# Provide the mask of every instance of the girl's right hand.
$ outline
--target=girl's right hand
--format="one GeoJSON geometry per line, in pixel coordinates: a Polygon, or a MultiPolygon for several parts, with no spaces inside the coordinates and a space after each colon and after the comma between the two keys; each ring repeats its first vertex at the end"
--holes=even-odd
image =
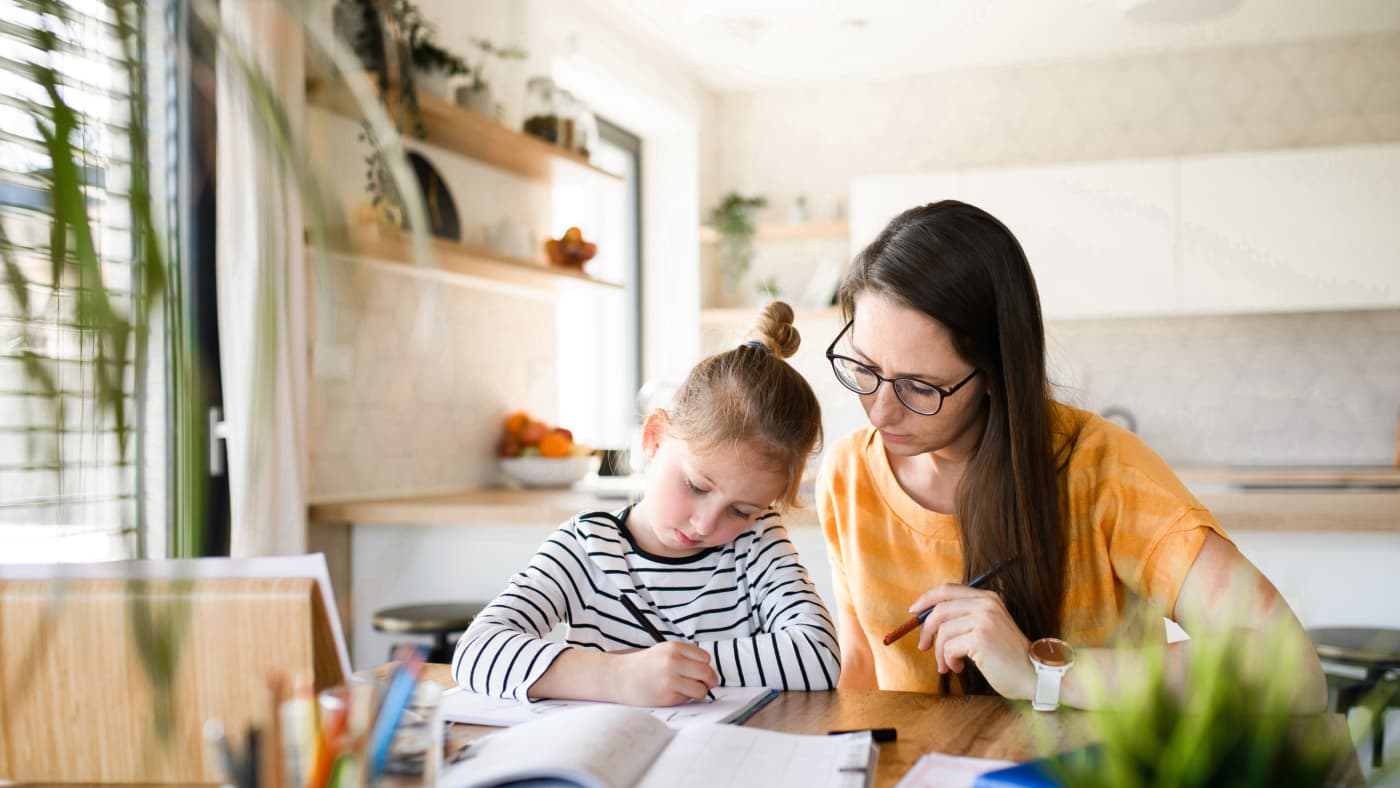
{"type": "Polygon", "coordinates": [[[698,646],[687,642],[669,641],[645,649],[618,655],[615,673],[617,702],[640,706],[672,706],[703,698],[710,689],[718,684],[720,678],[710,664],[709,654],[698,646]]]}

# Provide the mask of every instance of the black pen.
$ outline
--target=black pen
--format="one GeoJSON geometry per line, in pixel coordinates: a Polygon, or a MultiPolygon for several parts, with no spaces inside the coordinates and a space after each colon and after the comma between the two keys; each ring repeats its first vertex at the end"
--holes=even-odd
{"type": "MultiPolygon", "coordinates": [[[[926,619],[934,608],[932,605],[924,609],[892,631],[883,637],[883,644],[888,646],[920,626],[926,619]]],[[[987,570],[969,582],[968,587],[977,588],[1016,561],[1018,557],[1014,556],[987,570]]]]}
{"type": "MultiPolygon", "coordinates": [[[[645,631],[658,643],[667,642],[666,637],[649,621],[638,607],[634,604],[626,593],[619,594],[619,600],[645,631]]],[[[712,702],[716,700],[712,692],[707,689],[706,696],[712,702]]]]}

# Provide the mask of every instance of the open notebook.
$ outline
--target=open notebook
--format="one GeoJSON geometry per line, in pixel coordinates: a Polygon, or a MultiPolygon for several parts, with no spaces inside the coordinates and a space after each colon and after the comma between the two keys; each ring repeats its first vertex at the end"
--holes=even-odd
{"type": "MultiPolygon", "coordinates": [[[[494,726],[511,726],[528,722],[569,709],[607,704],[589,701],[547,700],[527,703],[511,699],[498,699],[455,688],[446,693],[442,701],[441,712],[444,721],[494,726]]],[[[760,687],[715,687],[712,692],[716,699],[712,702],[700,701],[668,707],[638,707],[673,728],[705,723],[733,723],[745,720],[775,697],[779,691],[760,687]]]]}
{"type": "Polygon", "coordinates": [[[707,788],[730,785],[758,785],[785,788],[861,788],[870,784],[878,755],[869,732],[830,736],[792,734],[721,724],[697,724],[675,730],[642,709],[611,705],[593,705],[568,709],[481,737],[448,761],[437,783],[445,788],[485,788],[531,779],[589,788],[707,788]]]}

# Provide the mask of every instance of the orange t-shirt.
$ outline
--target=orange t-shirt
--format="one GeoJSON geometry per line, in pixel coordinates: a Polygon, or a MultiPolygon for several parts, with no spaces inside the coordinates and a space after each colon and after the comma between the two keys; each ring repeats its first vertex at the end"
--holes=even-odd
{"type": "MultiPolygon", "coordinates": [[[[1065,469],[1068,503],[1069,550],[1060,636],[1074,645],[1102,646],[1122,620],[1131,594],[1149,600],[1170,614],[1182,584],[1210,530],[1225,537],[1216,520],[1173,474],[1167,464],[1133,434],[1089,412],[1055,403],[1052,430],[1056,449],[1075,432],[1079,433],[1065,469]]],[[[877,430],[868,426],[841,438],[828,452],[817,483],[817,507],[832,564],[836,608],[858,621],[870,648],[880,689],[939,692],[939,675],[931,652],[918,652],[916,634],[886,647],[882,637],[909,617],[908,607],[920,594],[944,582],[964,581],[962,549],[955,516],[927,510],[908,495],[895,478],[877,430]]]]}

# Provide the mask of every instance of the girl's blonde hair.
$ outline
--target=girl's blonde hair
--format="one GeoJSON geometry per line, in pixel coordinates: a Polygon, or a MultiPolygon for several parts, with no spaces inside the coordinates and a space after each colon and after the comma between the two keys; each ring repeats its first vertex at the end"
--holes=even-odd
{"type": "Polygon", "coordinates": [[[765,306],[741,346],[706,357],[690,371],[669,409],[669,432],[701,452],[719,449],[755,450],[784,469],[785,489],[775,505],[782,510],[795,504],[805,464],[821,440],[820,405],[805,378],[784,360],[794,355],[802,339],[793,324],[794,312],[785,302],[775,301],[765,306]]]}

